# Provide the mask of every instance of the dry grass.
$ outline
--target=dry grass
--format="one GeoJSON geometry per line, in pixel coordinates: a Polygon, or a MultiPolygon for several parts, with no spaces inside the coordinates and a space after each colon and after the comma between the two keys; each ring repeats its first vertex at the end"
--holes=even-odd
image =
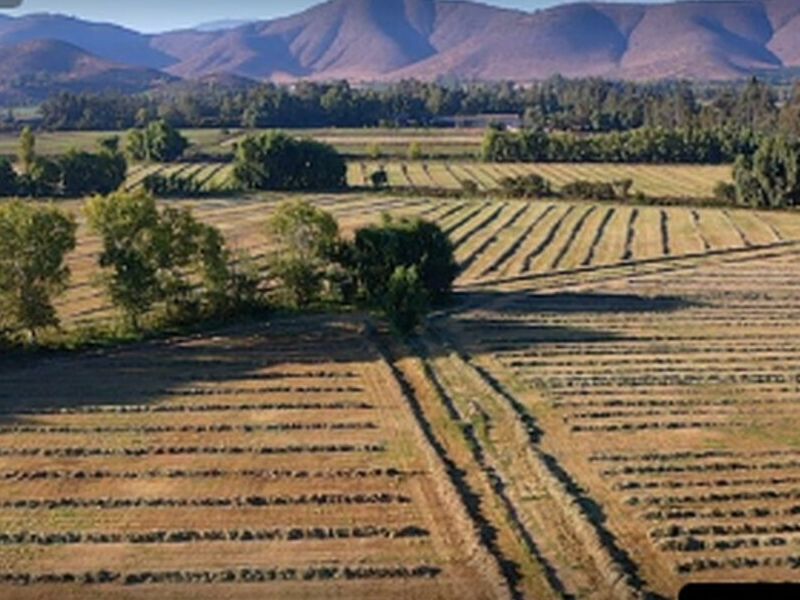
{"type": "Polygon", "coordinates": [[[225,331],[216,335],[126,348],[101,354],[72,356],[4,367],[0,387],[0,477],[4,481],[0,507],[0,530],[3,536],[26,535],[0,543],[0,573],[15,576],[54,574],[75,576],[77,583],[0,585],[3,598],[98,597],[166,598],[191,591],[196,598],[254,598],[255,589],[274,597],[502,598],[504,585],[432,450],[428,449],[406,399],[388,367],[356,321],[336,322],[323,319],[296,319],[289,322],[225,331]],[[190,585],[191,579],[149,585],[143,573],[188,572],[187,577],[217,577],[204,585],[190,585]],[[285,581],[249,583],[243,569],[280,570],[285,581]],[[109,585],[87,585],[84,574],[105,571],[120,577],[109,585]],[[223,585],[222,575],[237,579],[223,585]]]}

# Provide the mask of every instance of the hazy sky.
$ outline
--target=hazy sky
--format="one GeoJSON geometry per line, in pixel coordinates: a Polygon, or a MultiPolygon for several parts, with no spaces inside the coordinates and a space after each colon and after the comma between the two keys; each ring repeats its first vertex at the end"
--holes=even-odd
{"type": "MultiPolygon", "coordinates": [[[[110,0],[22,0],[22,7],[14,10],[0,9],[0,14],[16,15],[33,12],[55,12],[73,15],[91,20],[115,22],[138,30],[152,32],[190,26],[206,22],[228,19],[265,19],[290,14],[318,3],[322,0],[110,0]]],[[[530,10],[566,3],[566,0],[484,0],[487,4],[530,10]]],[[[0,5],[9,3],[14,0],[0,0],[0,5]]],[[[641,0],[652,3],[660,0],[641,0]]]]}

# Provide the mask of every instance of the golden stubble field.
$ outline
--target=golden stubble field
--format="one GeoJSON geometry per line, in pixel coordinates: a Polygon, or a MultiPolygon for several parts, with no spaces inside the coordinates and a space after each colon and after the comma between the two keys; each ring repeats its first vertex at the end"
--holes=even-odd
{"type": "MultiPolygon", "coordinates": [[[[590,273],[581,278],[518,281],[463,291],[482,300],[437,322],[438,333],[459,351],[465,362],[505,394],[504,412],[535,424],[537,434],[527,440],[531,449],[545,456],[565,484],[573,486],[585,519],[605,540],[603,545],[633,588],[673,598],[686,581],[800,581],[800,529],[796,523],[800,508],[799,370],[800,258],[796,244],[758,250],[753,249],[590,273]]],[[[519,509],[537,512],[536,502],[519,509]]],[[[506,473],[510,480],[520,476],[512,468],[506,473]]]]}
{"type": "Polygon", "coordinates": [[[441,462],[420,431],[408,401],[382,355],[358,321],[308,318],[79,356],[57,357],[23,366],[3,365],[0,392],[3,419],[0,428],[0,595],[4,598],[306,598],[310,597],[387,598],[502,598],[505,586],[496,563],[481,546],[474,527],[441,462]]]}
{"type": "MultiPolygon", "coordinates": [[[[30,598],[75,597],[212,597],[559,598],[611,599],[674,595],[683,582],[699,580],[799,579],[800,449],[797,434],[800,215],[794,213],[549,201],[449,200],[355,194],[307,198],[336,215],[346,233],[387,213],[423,216],[439,223],[452,239],[463,271],[456,284],[458,303],[435,315],[423,336],[403,345],[374,332],[366,317],[285,319],[207,335],[126,347],[117,350],[2,364],[0,399],[5,413],[0,424],[0,552],[8,597],[30,598]]],[[[220,227],[235,246],[261,258],[269,249],[263,225],[281,195],[177,202],[220,227]]],[[[74,284],[58,305],[66,327],[114,317],[95,279],[98,243],[82,228],[79,249],[70,259],[74,284]]]]}

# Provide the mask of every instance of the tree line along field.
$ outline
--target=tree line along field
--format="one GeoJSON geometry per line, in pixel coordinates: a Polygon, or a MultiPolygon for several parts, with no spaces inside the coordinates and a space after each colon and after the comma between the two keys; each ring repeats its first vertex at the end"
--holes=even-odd
{"type": "MultiPolygon", "coordinates": [[[[438,223],[451,238],[462,270],[458,286],[489,285],[499,281],[511,282],[557,274],[563,277],[583,277],[594,271],[637,263],[651,263],[676,258],[752,248],[780,246],[800,237],[800,216],[788,213],[677,207],[636,207],[619,204],[577,203],[559,201],[431,200],[420,198],[352,194],[345,196],[308,195],[317,205],[332,212],[346,232],[377,219],[382,212],[398,215],[420,216],[438,223]]],[[[256,259],[263,258],[268,251],[265,222],[281,196],[276,194],[267,201],[255,197],[251,198],[184,201],[172,201],[192,206],[201,219],[219,227],[235,248],[247,251],[256,259]]],[[[114,314],[97,280],[96,262],[101,243],[81,224],[78,250],[68,257],[72,273],[71,288],[57,303],[61,317],[66,324],[90,324],[114,314]]],[[[79,215],[79,203],[63,203],[79,215]]]]}
{"type": "Polygon", "coordinates": [[[381,353],[357,321],[302,318],[269,325],[230,330],[215,336],[179,339],[78,357],[62,357],[5,372],[0,383],[3,417],[0,427],[0,475],[4,491],[0,504],[0,590],[4,598],[185,598],[342,597],[365,598],[488,598],[508,595],[498,565],[479,543],[475,528],[441,462],[415,422],[409,402],[381,353]]]}
{"type": "MultiPolygon", "coordinates": [[[[628,179],[633,181],[632,191],[659,198],[707,199],[713,196],[715,186],[721,182],[731,182],[731,170],[730,166],[674,165],[549,164],[487,164],[461,160],[441,161],[356,161],[348,162],[347,180],[349,186],[361,189],[371,187],[370,176],[381,168],[387,173],[389,188],[422,193],[440,191],[458,192],[471,182],[479,192],[489,193],[499,190],[503,179],[536,174],[548,179],[557,190],[569,183],[577,181],[613,182],[628,179]]],[[[124,188],[130,190],[139,189],[148,175],[174,175],[193,180],[201,190],[209,194],[224,192],[231,188],[233,164],[209,162],[184,162],[172,164],[139,164],[131,166],[124,188]]]]}

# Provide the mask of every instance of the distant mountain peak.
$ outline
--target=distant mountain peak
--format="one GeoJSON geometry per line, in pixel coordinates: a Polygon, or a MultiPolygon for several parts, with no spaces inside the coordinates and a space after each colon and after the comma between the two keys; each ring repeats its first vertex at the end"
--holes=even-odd
{"type": "Polygon", "coordinates": [[[470,79],[531,81],[556,74],[631,79],[689,78],[702,79],[727,79],[800,66],[800,2],[796,0],[699,0],[654,4],[583,2],[529,12],[501,8],[465,0],[329,0],[294,15],[267,21],[230,20],[205,24],[192,29],[149,36],[112,25],[87,22],[58,15],[38,15],[16,18],[0,18],[0,45],[13,45],[36,39],[57,39],[75,45],[103,60],[119,64],[163,70],[178,77],[196,79],[215,74],[228,74],[251,79],[287,81],[305,78],[318,80],[389,81],[403,78],[434,79],[470,79]]]}

